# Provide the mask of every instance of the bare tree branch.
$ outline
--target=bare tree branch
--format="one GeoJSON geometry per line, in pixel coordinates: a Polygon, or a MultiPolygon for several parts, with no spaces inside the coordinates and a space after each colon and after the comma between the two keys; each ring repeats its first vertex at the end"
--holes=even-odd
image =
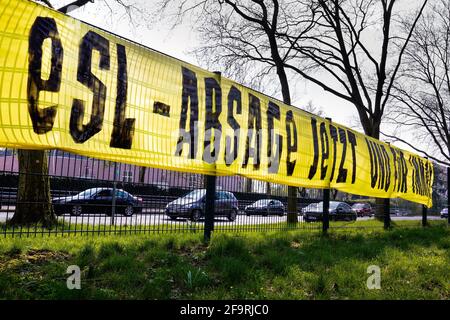
{"type": "Polygon", "coordinates": [[[422,149],[419,148],[415,145],[401,138],[381,132],[382,135],[388,138],[392,139],[392,141],[399,142],[406,144],[417,152],[422,154],[426,157],[439,163],[446,166],[450,166],[450,158],[449,161],[444,161],[428,153],[422,149]]]}
{"type": "Polygon", "coordinates": [[[48,6],[48,7],[53,8],[54,8],[52,4],[51,5],[50,1],[46,0],[36,0],[37,2],[41,2],[48,6]]]}
{"type": "Polygon", "coordinates": [[[95,1],[91,0],[76,0],[58,9],[58,11],[59,11],[66,14],[76,9],[84,6],[88,3],[90,2],[92,3],[95,1]]]}
{"type": "MultiPolygon", "coordinates": [[[[417,25],[415,31],[411,34],[410,43],[404,50],[405,65],[399,69],[401,84],[393,85],[392,89],[396,91],[391,95],[399,104],[390,120],[399,128],[411,125],[412,129],[412,137],[416,143],[421,141],[423,146],[413,148],[435,160],[439,159],[441,163],[450,164],[450,158],[450,58],[450,3],[445,0],[438,0],[418,21],[414,21],[417,25]]],[[[407,143],[407,139],[398,137],[398,140],[413,147],[413,143],[407,143]]],[[[405,29],[410,28],[412,22],[404,21],[405,29]]]]}

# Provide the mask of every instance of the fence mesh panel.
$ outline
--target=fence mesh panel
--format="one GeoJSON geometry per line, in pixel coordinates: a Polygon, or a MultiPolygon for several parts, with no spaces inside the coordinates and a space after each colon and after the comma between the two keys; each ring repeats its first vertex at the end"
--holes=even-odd
{"type": "MultiPolygon", "coordinates": [[[[19,168],[17,151],[12,149],[2,149],[0,159],[0,224],[4,235],[23,236],[84,234],[88,235],[183,232],[203,232],[205,227],[205,214],[206,176],[197,174],[142,167],[90,158],[55,150],[47,152],[49,173],[41,178],[49,178],[51,203],[58,222],[49,227],[39,223],[18,225],[10,223],[17,210],[37,207],[20,200],[19,181],[21,175],[31,174],[27,168],[19,168]]],[[[297,205],[294,212],[289,205],[289,194],[287,186],[248,179],[240,176],[221,176],[216,179],[214,222],[214,232],[274,231],[295,229],[322,230],[323,206],[323,190],[297,188],[295,201],[297,205]],[[288,223],[288,217],[297,221],[296,223],[288,223]]],[[[373,199],[330,190],[329,228],[381,226],[372,223],[375,219],[383,220],[386,205],[373,199]]],[[[391,220],[413,218],[422,215],[422,206],[404,200],[390,199],[391,220]]],[[[446,171],[436,170],[434,207],[427,212],[438,219],[442,209],[446,207],[446,171]]]]}

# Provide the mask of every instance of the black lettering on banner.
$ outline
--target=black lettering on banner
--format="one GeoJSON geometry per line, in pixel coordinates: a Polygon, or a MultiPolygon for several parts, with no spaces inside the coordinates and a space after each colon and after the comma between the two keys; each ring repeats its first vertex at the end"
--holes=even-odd
{"type": "Polygon", "coordinates": [[[415,175],[414,175],[416,178],[416,193],[420,195],[422,193],[421,186],[421,179],[420,168],[420,164],[417,158],[415,157],[411,157],[413,158],[413,162],[415,166],[415,175]]]}
{"type": "Polygon", "coordinates": [[[315,175],[317,171],[318,166],[319,150],[318,144],[317,125],[317,121],[316,119],[312,117],[311,119],[311,123],[313,142],[314,158],[313,163],[310,167],[308,178],[311,180],[315,175]]]}
{"type": "Polygon", "coordinates": [[[432,187],[432,178],[434,175],[434,168],[431,162],[427,161],[427,176],[426,178],[427,184],[426,186],[427,194],[430,198],[431,194],[431,191],[430,191],[432,187]]]}
{"type": "Polygon", "coordinates": [[[424,195],[429,196],[429,193],[428,182],[430,178],[429,175],[429,165],[427,161],[422,161],[423,169],[423,179],[424,195]]]}
{"type": "Polygon", "coordinates": [[[400,156],[400,164],[401,170],[399,170],[401,179],[401,187],[400,192],[407,193],[408,191],[407,185],[408,169],[405,157],[404,158],[404,153],[401,151],[399,152],[400,156]]]}
{"type": "Polygon", "coordinates": [[[428,160],[428,164],[429,172],[428,170],[429,175],[427,179],[428,184],[427,187],[428,192],[429,196],[432,196],[432,188],[433,180],[432,182],[434,175],[434,165],[430,162],[428,160]]]}
{"type": "Polygon", "coordinates": [[[341,143],[343,146],[341,160],[339,168],[338,176],[336,180],[337,184],[338,183],[346,182],[347,176],[347,170],[344,166],[345,161],[346,157],[347,145],[347,139],[346,132],[344,129],[340,128],[338,129],[339,135],[339,139],[341,143]]]}
{"type": "Polygon", "coordinates": [[[420,189],[419,187],[420,193],[421,195],[425,195],[426,191],[425,182],[425,169],[423,161],[421,159],[417,158],[417,162],[419,163],[419,183],[420,189]]]}
{"type": "Polygon", "coordinates": [[[239,147],[239,135],[240,126],[234,117],[233,114],[234,105],[236,104],[236,114],[241,114],[242,110],[241,93],[236,87],[232,86],[230,89],[228,96],[228,108],[227,121],[229,125],[234,131],[233,140],[233,148],[231,151],[231,137],[226,136],[225,157],[225,162],[228,167],[237,159],[239,147]]]}
{"type": "Polygon", "coordinates": [[[333,151],[334,149],[333,156],[333,162],[331,174],[330,181],[333,181],[336,164],[337,150],[338,132],[335,126],[331,125],[330,126],[330,134],[333,141],[333,151]]]}
{"type": "Polygon", "coordinates": [[[371,169],[371,187],[376,189],[388,191],[391,183],[391,179],[390,158],[385,146],[369,140],[370,139],[365,138],[368,148],[370,157],[371,169]]]}
{"type": "Polygon", "coordinates": [[[423,177],[422,175],[423,183],[423,189],[424,195],[428,196],[429,191],[428,186],[428,177],[429,173],[428,172],[429,168],[428,167],[428,163],[421,160],[422,165],[423,177]]]}
{"type": "Polygon", "coordinates": [[[246,142],[245,153],[242,166],[243,168],[247,167],[250,157],[254,157],[254,162],[253,164],[254,170],[258,170],[260,166],[261,150],[261,145],[262,143],[260,134],[262,129],[260,100],[256,97],[249,93],[249,103],[248,126],[247,128],[248,132],[246,142]],[[253,147],[250,146],[253,139],[253,136],[255,136],[255,146],[253,147]]]}
{"type": "Polygon", "coordinates": [[[421,166],[421,177],[422,185],[421,183],[422,191],[422,195],[427,195],[427,174],[427,166],[425,162],[420,159],[419,162],[421,166]]]}
{"type": "Polygon", "coordinates": [[[182,101],[179,128],[179,136],[175,153],[176,156],[181,156],[184,144],[186,143],[190,146],[189,151],[188,158],[195,159],[197,152],[198,105],[198,101],[197,78],[194,72],[182,66],[182,101]],[[190,117],[189,132],[186,128],[188,112],[189,112],[190,117]]]}
{"type": "Polygon", "coordinates": [[[83,119],[85,111],[85,102],[78,99],[74,99],[71,112],[70,121],[70,132],[73,139],[76,143],[82,143],[86,141],[96,134],[101,131],[103,123],[106,94],[107,90],[105,85],[91,72],[92,62],[92,54],[93,50],[97,50],[100,54],[100,59],[99,68],[105,70],[109,70],[110,64],[109,41],[100,35],[90,30],[83,38],[80,44],[77,76],[77,80],[90,89],[93,93],[93,97],[92,110],[89,122],[84,126],[83,119]]]}
{"type": "Polygon", "coordinates": [[[221,88],[217,81],[213,78],[205,78],[205,107],[206,111],[205,124],[205,130],[204,149],[203,160],[208,163],[215,163],[218,157],[220,150],[220,146],[222,127],[219,119],[222,109],[222,101],[221,88]],[[212,150],[211,145],[212,131],[214,131],[214,147],[212,150]],[[215,97],[214,106],[215,104],[215,110],[213,113],[213,97],[215,97]]]}
{"type": "Polygon", "coordinates": [[[125,118],[125,115],[127,103],[127,90],[128,86],[127,77],[127,64],[126,51],[124,45],[117,44],[118,67],[117,82],[117,94],[113,127],[110,144],[110,147],[126,149],[131,149],[134,133],[135,118],[125,118]]]}
{"type": "Polygon", "coordinates": [[[328,164],[329,154],[329,142],[328,135],[326,129],[326,123],[321,123],[320,126],[321,145],[322,155],[321,167],[321,171],[320,180],[324,180],[326,176],[328,168],[328,165],[324,165],[326,160],[328,164]]]}
{"type": "Polygon", "coordinates": [[[390,147],[390,150],[393,157],[394,176],[394,184],[393,191],[398,193],[400,185],[399,182],[399,175],[398,166],[399,168],[398,161],[399,157],[398,159],[397,153],[394,148],[390,147]]]}
{"type": "Polygon", "coordinates": [[[57,106],[52,106],[45,108],[39,108],[38,104],[40,91],[57,92],[60,90],[62,66],[63,62],[63,49],[57,28],[56,22],[53,18],[41,17],[37,17],[31,28],[29,38],[29,49],[28,47],[29,58],[28,79],[27,88],[28,110],[32,121],[34,133],[43,134],[52,130],[57,110],[57,106]],[[42,48],[44,39],[51,38],[51,54],[52,52],[50,74],[48,80],[42,80],[41,76],[42,60],[42,48]]]}
{"type": "Polygon", "coordinates": [[[393,148],[391,146],[391,152],[394,158],[394,168],[395,172],[394,187],[394,191],[404,193],[408,192],[407,191],[407,183],[408,169],[404,155],[402,151],[401,150],[397,150],[397,151],[393,148]]]}
{"type": "Polygon", "coordinates": [[[348,130],[347,129],[348,141],[350,143],[352,155],[352,178],[351,183],[354,184],[356,180],[356,172],[357,168],[356,157],[356,149],[357,143],[356,136],[352,131],[348,130]]]}
{"type": "Polygon", "coordinates": [[[412,179],[413,193],[423,196],[430,196],[429,185],[428,181],[431,181],[431,177],[429,175],[428,163],[426,164],[419,158],[415,156],[411,155],[409,161],[413,168],[412,179]]]}
{"type": "Polygon", "coordinates": [[[297,128],[294,120],[293,113],[290,109],[286,114],[286,124],[287,146],[287,157],[286,162],[287,172],[287,176],[292,176],[296,165],[296,160],[291,161],[291,155],[293,152],[297,152],[298,148],[298,141],[297,128]]]}
{"type": "Polygon", "coordinates": [[[155,101],[153,105],[153,113],[161,115],[166,117],[170,117],[170,105],[168,105],[162,102],[156,101],[155,101]]]}
{"type": "Polygon", "coordinates": [[[375,152],[373,142],[365,138],[368,147],[370,159],[371,169],[371,188],[373,189],[375,188],[378,181],[378,159],[375,152]]]}
{"type": "Polygon", "coordinates": [[[415,160],[413,156],[410,156],[409,159],[410,164],[411,164],[413,169],[412,176],[412,192],[416,194],[417,194],[417,170],[418,172],[416,165],[415,160]]]}
{"type": "Polygon", "coordinates": [[[381,150],[384,164],[385,164],[385,179],[384,190],[387,192],[389,189],[391,182],[391,171],[390,160],[389,155],[384,145],[380,145],[381,150]]]}
{"type": "Polygon", "coordinates": [[[432,196],[430,195],[429,182],[431,180],[430,171],[432,169],[430,169],[428,161],[422,161],[421,159],[423,166],[424,173],[423,177],[423,181],[424,195],[428,197],[432,196]]]}
{"type": "Polygon", "coordinates": [[[384,184],[385,180],[385,168],[383,159],[381,154],[380,145],[379,146],[376,142],[374,145],[374,147],[375,153],[378,160],[379,168],[379,172],[378,189],[383,189],[384,184]]]}
{"type": "Polygon", "coordinates": [[[275,135],[274,130],[274,118],[280,121],[280,110],[279,106],[274,103],[270,102],[268,104],[267,116],[268,128],[268,143],[267,147],[268,165],[268,173],[278,173],[281,158],[282,144],[283,140],[280,134],[275,135]],[[275,152],[272,152],[272,145],[276,145],[275,152]]]}

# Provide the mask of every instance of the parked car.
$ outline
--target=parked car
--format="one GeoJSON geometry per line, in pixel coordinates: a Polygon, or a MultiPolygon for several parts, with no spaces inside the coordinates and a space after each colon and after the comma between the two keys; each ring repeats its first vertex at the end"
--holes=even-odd
{"type": "MultiPolygon", "coordinates": [[[[112,210],[113,194],[114,188],[91,188],[73,196],[52,198],[52,201],[55,212],[58,215],[69,213],[74,216],[78,216],[84,213],[104,213],[111,216],[112,210]]],[[[115,194],[116,213],[131,217],[133,214],[142,212],[142,208],[143,202],[142,198],[136,197],[121,189],[116,189],[115,194]]]]}
{"type": "MultiPolygon", "coordinates": [[[[175,220],[179,217],[189,218],[193,221],[197,221],[205,216],[206,193],[206,189],[197,189],[184,196],[169,203],[166,207],[165,212],[168,217],[175,220]]],[[[217,191],[215,194],[215,216],[227,216],[229,221],[234,221],[238,213],[238,201],[232,192],[222,191],[217,191]]]]}
{"type": "Polygon", "coordinates": [[[356,212],[357,216],[361,217],[365,216],[369,216],[370,217],[374,215],[374,211],[369,203],[356,203],[352,205],[352,209],[356,212]]]}
{"type": "Polygon", "coordinates": [[[440,213],[441,218],[448,218],[448,208],[443,208],[440,213]]]}
{"type": "Polygon", "coordinates": [[[397,208],[390,207],[390,215],[393,215],[400,216],[400,210],[397,208]]]}
{"type": "Polygon", "coordinates": [[[285,208],[282,202],[278,200],[272,199],[262,199],[257,201],[250,205],[246,206],[244,211],[247,216],[254,215],[265,215],[263,216],[272,215],[276,215],[283,216],[285,213],[285,208]]]}
{"type": "Polygon", "coordinates": [[[393,209],[391,206],[390,211],[390,215],[402,216],[406,216],[411,214],[411,210],[400,208],[394,207],[393,209]]]}
{"type": "MultiPolygon", "coordinates": [[[[340,220],[347,221],[353,221],[357,219],[357,215],[355,211],[346,203],[337,201],[330,201],[329,214],[329,221],[336,221],[340,220]]],[[[318,221],[322,221],[323,211],[323,201],[318,203],[313,203],[303,208],[303,217],[306,222],[318,221]]]]}

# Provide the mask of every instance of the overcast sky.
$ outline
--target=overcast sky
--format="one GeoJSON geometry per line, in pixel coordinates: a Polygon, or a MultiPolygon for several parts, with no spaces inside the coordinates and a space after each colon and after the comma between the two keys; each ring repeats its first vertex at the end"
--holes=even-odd
{"type": "MultiPolygon", "coordinates": [[[[139,19],[135,25],[131,24],[129,18],[125,16],[123,11],[118,10],[119,14],[111,15],[110,9],[100,0],[96,0],[95,4],[89,4],[69,14],[70,15],[94,25],[105,29],[124,37],[174,57],[202,67],[202,63],[196,60],[194,56],[188,52],[200,44],[197,38],[197,34],[189,21],[185,21],[184,24],[179,26],[174,29],[170,29],[166,22],[159,21],[155,18],[149,19],[139,19]]],[[[326,92],[319,87],[311,83],[304,81],[299,81],[295,86],[291,88],[293,99],[293,105],[302,108],[311,100],[313,104],[322,108],[326,116],[331,118],[336,122],[361,131],[357,114],[356,109],[353,105],[326,92]]],[[[133,0],[137,5],[141,5],[152,10],[151,4],[157,2],[157,0],[133,0]]],[[[408,7],[413,3],[417,3],[418,0],[406,0],[400,3],[408,7]]],[[[396,144],[405,149],[411,150],[410,148],[402,144],[396,144]]],[[[63,4],[71,1],[61,1],[63,4]]]]}
{"type": "MultiPolygon", "coordinates": [[[[200,44],[197,39],[197,35],[188,21],[172,30],[165,24],[154,21],[150,21],[150,26],[146,26],[141,22],[136,26],[131,25],[128,18],[119,14],[111,17],[109,9],[97,0],[97,3],[87,5],[70,14],[79,19],[90,23],[157,50],[190,63],[201,66],[201,62],[197,61],[194,56],[188,52],[200,44]]],[[[345,102],[326,92],[314,85],[303,82],[299,82],[296,86],[292,88],[293,94],[293,105],[300,107],[305,106],[310,100],[315,105],[322,107],[326,115],[335,121],[342,124],[354,127],[353,124],[358,121],[355,115],[355,109],[352,105],[345,102]]],[[[157,1],[154,0],[146,1],[147,8],[149,3],[157,1]]]]}

